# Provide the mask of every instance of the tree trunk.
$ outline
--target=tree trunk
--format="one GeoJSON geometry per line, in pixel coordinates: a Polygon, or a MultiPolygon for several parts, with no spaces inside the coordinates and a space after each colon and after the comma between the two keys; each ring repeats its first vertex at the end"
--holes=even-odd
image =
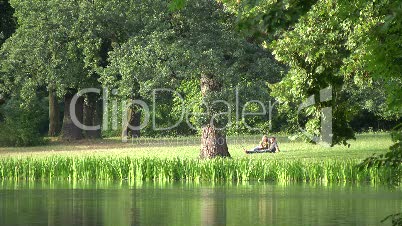
{"type": "Polygon", "coordinates": [[[56,93],[54,89],[49,89],[49,128],[48,135],[52,137],[57,136],[60,131],[60,111],[58,103],[58,101],[56,93]]]}
{"type": "MultiPolygon", "coordinates": [[[[69,93],[65,94],[64,101],[64,112],[63,125],[61,135],[62,140],[70,141],[73,140],[78,140],[83,138],[83,131],[73,123],[71,116],[70,109],[70,104],[74,95],[77,92],[67,92],[69,93]]],[[[78,120],[82,123],[83,121],[83,107],[84,99],[81,95],[78,99],[75,106],[75,113],[78,120]]]]}
{"type": "MultiPolygon", "coordinates": [[[[5,104],[5,100],[0,94],[0,106],[4,104],[5,104]]],[[[0,111],[0,123],[4,121],[4,117],[1,113],[0,111]]]]}
{"type": "MultiPolygon", "coordinates": [[[[226,137],[224,130],[218,130],[212,122],[210,122],[211,114],[205,124],[202,127],[201,147],[200,154],[200,158],[204,159],[205,158],[213,158],[218,156],[221,157],[230,157],[228,150],[227,144],[226,137]]],[[[212,75],[204,74],[201,77],[201,88],[202,96],[205,98],[215,92],[216,93],[221,91],[221,85],[212,75]]]]}
{"type": "MultiPolygon", "coordinates": [[[[84,109],[84,125],[89,126],[95,126],[100,125],[100,112],[102,111],[99,104],[100,100],[98,99],[98,95],[94,93],[88,93],[85,100],[84,109]]],[[[86,138],[93,139],[101,138],[101,130],[100,128],[97,130],[88,130],[84,131],[86,136],[86,138]]]]}
{"type": "Polygon", "coordinates": [[[221,157],[230,157],[228,150],[225,133],[222,131],[217,130],[213,125],[207,125],[202,127],[202,131],[201,146],[200,158],[213,158],[218,156],[221,157]]]}
{"type": "Polygon", "coordinates": [[[141,122],[141,111],[135,106],[131,106],[127,111],[128,121],[128,125],[123,125],[123,136],[135,138],[139,138],[140,136],[140,130],[138,129],[134,130],[130,128],[129,129],[129,125],[136,127],[139,127],[141,122]]]}

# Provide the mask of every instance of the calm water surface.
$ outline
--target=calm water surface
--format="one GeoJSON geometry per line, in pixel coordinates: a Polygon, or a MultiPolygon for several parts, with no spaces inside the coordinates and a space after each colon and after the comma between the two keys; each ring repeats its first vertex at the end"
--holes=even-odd
{"type": "Polygon", "coordinates": [[[88,183],[82,184],[50,183],[28,183],[0,182],[0,226],[13,226],[41,225],[70,226],[86,225],[107,226],[148,225],[309,225],[390,225],[390,222],[380,223],[381,219],[388,215],[402,210],[402,189],[391,189],[384,186],[352,185],[322,185],[300,184],[283,185],[258,183],[231,184],[191,183],[144,183],[135,185],[121,184],[108,184],[88,183]]]}

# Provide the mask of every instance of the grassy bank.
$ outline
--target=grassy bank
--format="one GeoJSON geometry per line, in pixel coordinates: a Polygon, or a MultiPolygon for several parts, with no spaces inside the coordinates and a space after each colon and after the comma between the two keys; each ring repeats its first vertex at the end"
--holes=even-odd
{"type": "Polygon", "coordinates": [[[385,153],[391,144],[391,140],[387,134],[366,134],[358,136],[356,141],[351,141],[351,147],[339,146],[332,148],[327,148],[298,141],[291,141],[284,137],[279,138],[282,152],[274,154],[259,154],[247,155],[242,151],[242,147],[252,148],[258,142],[259,137],[244,137],[230,138],[228,142],[233,159],[219,159],[204,161],[198,159],[199,149],[199,138],[166,139],[162,140],[150,139],[126,143],[122,143],[117,139],[111,139],[95,141],[85,141],[77,144],[70,144],[53,142],[46,146],[26,148],[0,148],[0,179],[15,180],[67,180],[71,181],[88,180],[167,181],[177,180],[198,181],[240,181],[257,180],[283,182],[291,181],[312,182],[360,182],[383,183],[389,180],[392,173],[390,170],[372,170],[358,171],[356,165],[363,159],[375,153],[385,153]]]}
{"type": "Polygon", "coordinates": [[[350,160],[342,161],[332,160],[316,162],[292,160],[277,160],[273,161],[245,159],[217,159],[205,161],[194,159],[174,159],[115,157],[50,157],[38,159],[32,158],[25,158],[21,159],[11,158],[3,159],[0,163],[0,178],[11,180],[66,180],[70,181],[85,180],[127,180],[131,182],[140,181],[174,181],[178,180],[195,181],[251,181],[249,180],[284,182],[292,181],[303,182],[361,182],[384,183],[388,181],[392,174],[390,170],[371,170],[358,171],[356,167],[358,161],[350,160]]]}
{"type": "MultiPolygon", "coordinates": [[[[179,157],[185,159],[195,159],[199,157],[200,143],[200,137],[188,137],[190,138],[164,139],[142,138],[139,140],[130,141],[123,143],[118,138],[89,141],[82,141],[75,143],[51,142],[47,146],[27,147],[20,147],[0,148],[0,158],[23,158],[27,157],[42,158],[54,156],[83,157],[93,156],[102,157],[110,157],[159,158],[166,158],[171,159],[179,157]]],[[[233,158],[269,159],[270,160],[305,160],[318,161],[332,159],[356,159],[361,160],[375,153],[379,154],[388,151],[389,147],[392,143],[389,134],[383,133],[381,134],[368,134],[358,135],[355,141],[350,141],[351,147],[337,145],[332,148],[328,148],[299,141],[292,141],[284,137],[278,137],[280,147],[282,152],[278,154],[261,154],[245,155],[243,151],[243,147],[250,149],[256,146],[260,142],[261,136],[228,137],[228,141],[229,151],[233,158]]]]}

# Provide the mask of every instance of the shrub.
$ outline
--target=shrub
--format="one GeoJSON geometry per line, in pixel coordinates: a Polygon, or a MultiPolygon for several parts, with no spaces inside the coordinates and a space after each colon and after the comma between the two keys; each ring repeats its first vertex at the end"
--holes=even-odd
{"type": "Polygon", "coordinates": [[[0,146],[31,146],[45,143],[43,137],[40,133],[42,125],[47,123],[48,114],[46,100],[35,100],[28,104],[24,103],[20,100],[16,98],[12,98],[0,107],[0,114],[2,115],[0,123],[0,146]]]}

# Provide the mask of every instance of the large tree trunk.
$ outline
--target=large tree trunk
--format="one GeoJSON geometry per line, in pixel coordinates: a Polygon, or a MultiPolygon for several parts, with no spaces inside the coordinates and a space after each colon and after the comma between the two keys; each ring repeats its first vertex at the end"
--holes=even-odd
{"type": "Polygon", "coordinates": [[[139,110],[137,106],[132,106],[128,108],[127,113],[128,119],[128,123],[127,125],[123,125],[123,132],[122,130],[123,137],[138,138],[140,137],[140,130],[138,129],[133,130],[133,129],[128,126],[131,125],[131,127],[139,127],[141,122],[141,113],[140,108],[139,110]]]}
{"type": "Polygon", "coordinates": [[[213,158],[218,156],[221,157],[230,157],[228,150],[225,133],[222,131],[217,130],[213,125],[207,125],[202,127],[202,131],[201,146],[200,158],[213,158]]]}
{"type": "MultiPolygon", "coordinates": [[[[64,115],[61,136],[62,139],[68,141],[82,139],[83,137],[82,129],[81,129],[74,124],[71,117],[70,108],[70,104],[74,95],[77,92],[67,92],[67,94],[65,94],[64,101],[64,115]]],[[[83,121],[83,107],[84,99],[81,95],[76,103],[75,108],[75,113],[78,120],[82,123],[83,121]]]]}
{"type": "Polygon", "coordinates": [[[54,89],[49,89],[49,128],[48,135],[52,137],[57,136],[60,131],[60,112],[59,105],[56,93],[54,89]]]}
{"type": "MultiPolygon", "coordinates": [[[[96,126],[100,125],[101,119],[100,115],[102,110],[99,104],[100,102],[96,93],[88,93],[85,100],[84,109],[84,125],[89,126],[96,126]]],[[[101,138],[101,130],[100,128],[97,130],[86,130],[85,132],[86,138],[94,139],[101,138]]]]}
{"type": "MultiPolygon", "coordinates": [[[[224,130],[218,130],[212,122],[210,122],[211,114],[205,124],[202,127],[201,148],[200,153],[200,158],[213,158],[218,156],[221,157],[230,157],[228,150],[227,144],[226,137],[224,130]]],[[[215,79],[213,75],[203,74],[201,77],[201,88],[202,96],[205,98],[214,93],[221,92],[221,86],[217,80],[215,79]]]]}

